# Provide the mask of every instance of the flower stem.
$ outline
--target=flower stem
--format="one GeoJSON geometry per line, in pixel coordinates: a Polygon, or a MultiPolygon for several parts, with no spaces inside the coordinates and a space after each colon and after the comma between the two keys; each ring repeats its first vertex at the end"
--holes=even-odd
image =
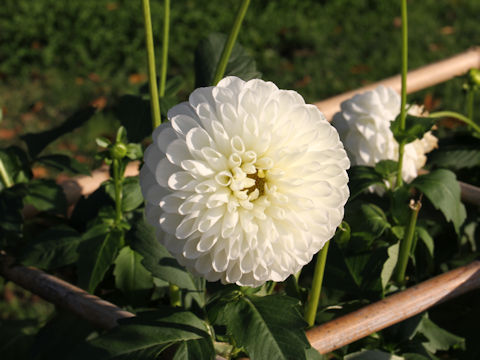
{"type": "Polygon", "coordinates": [[[216,85],[223,77],[234,45],[240,29],[242,23],[248,8],[250,0],[243,0],[238,11],[237,10],[237,15],[230,33],[220,58],[213,81],[213,85],[216,85]]]}
{"type": "Polygon", "coordinates": [[[415,230],[418,214],[421,207],[421,202],[420,200],[416,202],[412,200],[409,206],[411,211],[410,216],[409,222],[403,238],[400,244],[400,248],[398,260],[395,272],[395,282],[402,284],[405,282],[405,274],[407,266],[411,251],[415,230]]]}
{"type": "Polygon", "coordinates": [[[5,187],[8,188],[14,185],[5,167],[2,159],[0,159],[0,176],[5,187]]]}
{"type": "Polygon", "coordinates": [[[312,286],[309,296],[307,307],[305,314],[305,319],[308,323],[308,326],[311,327],[314,325],[318,306],[322,284],[324,275],[324,271],[325,267],[329,244],[329,240],[320,251],[317,256],[316,267],[315,265],[314,276],[312,286]]]}
{"type": "MultiPolygon", "coordinates": [[[[405,130],[406,124],[406,109],[407,87],[408,54],[408,30],[407,7],[407,0],[402,0],[401,12],[402,22],[402,58],[401,87],[401,98],[400,121],[400,130],[405,130]]],[[[401,187],[403,182],[402,175],[403,158],[404,152],[405,142],[403,141],[399,143],[399,156],[397,174],[397,178],[396,187],[401,187]]]]}
{"type": "Polygon", "coordinates": [[[149,0],[143,0],[143,8],[145,29],[146,41],[147,53],[148,71],[149,79],[150,97],[151,105],[152,123],[152,127],[155,128],[159,126],[161,122],[160,108],[156,76],[155,57],[154,52],[153,35],[149,0]]]}
{"type": "Polygon", "coordinates": [[[467,117],[473,121],[474,123],[473,113],[474,115],[474,99],[475,91],[471,88],[469,88],[467,95],[467,117]]]}
{"type": "Polygon", "coordinates": [[[165,96],[165,90],[167,70],[168,56],[169,38],[170,16],[170,0],[164,0],[164,14],[163,33],[162,52],[161,71],[160,75],[159,94],[160,98],[165,96]]]}
{"type": "Polygon", "coordinates": [[[114,182],[115,202],[115,225],[119,225],[122,219],[122,181],[119,166],[119,159],[113,159],[113,178],[114,182]]]}
{"type": "Polygon", "coordinates": [[[472,127],[476,132],[480,134],[480,126],[476,124],[473,120],[473,119],[467,117],[461,114],[451,111],[440,111],[438,112],[430,113],[429,116],[431,118],[436,118],[451,117],[459,120],[472,127]]]}

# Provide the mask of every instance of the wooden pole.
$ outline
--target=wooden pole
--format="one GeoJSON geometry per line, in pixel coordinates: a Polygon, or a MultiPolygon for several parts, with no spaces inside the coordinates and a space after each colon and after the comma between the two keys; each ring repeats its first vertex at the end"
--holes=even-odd
{"type": "Polygon", "coordinates": [[[112,328],[118,325],[116,320],[135,316],[132,313],[125,311],[113,304],[97,297],[69,283],[35,268],[18,265],[13,265],[13,259],[4,254],[0,254],[0,274],[7,279],[38,295],[49,302],[66,309],[86,320],[99,328],[108,329],[112,328]]]}
{"type": "MultiPolygon", "coordinates": [[[[420,68],[409,72],[407,76],[407,93],[412,93],[446,81],[463,74],[472,68],[480,68],[480,47],[475,47],[455,56],[420,68]]],[[[392,87],[396,92],[400,93],[401,87],[401,76],[397,75],[345,93],[314,103],[324,114],[330,122],[334,114],[340,110],[341,103],[357,94],[372,90],[381,85],[392,87]]]]}
{"type": "Polygon", "coordinates": [[[420,313],[435,305],[480,287],[480,261],[475,261],[470,264],[445,273],[398,293],[344,316],[331,321],[307,331],[307,337],[314,348],[318,350],[321,354],[325,354],[369,335],[420,313]]]}

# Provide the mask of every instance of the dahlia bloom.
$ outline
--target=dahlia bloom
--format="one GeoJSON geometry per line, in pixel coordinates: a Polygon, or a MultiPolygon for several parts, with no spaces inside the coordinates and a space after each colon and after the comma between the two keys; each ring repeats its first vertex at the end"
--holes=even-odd
{"type": "MultiPolygon", "coordinates": [[[[393,160],[398,161],[398,143],[395,139],[390,128],[390,122],[394,120],[400,112],[401,100],[400,95],[390,88],[379,86],[375,89],[358,95],[341,103],[341,111],[335,114],[332,123],[337,129],[353,166],[355,165],[375,166],[380,160],[393,160]]],[[[422,139],[417,139],[405,146],[402,170],[402,178],[408,183],[417,176],[418,170],[425,165],[426,159],[425,154],[437,147],[438,140],[431,132],[427,132],[422,139]]],[[[407,112],[412,115],[421,116],[423,112],[423,108],[419,106],[411,106],[407,112]]]]}
{"type": "Polygon", "coordinates": [[[177,259],[193,273],[212,281],[219,280],[244,286],[258,286],[269,280],[282,281],[308,263],[332,236],[343,218],[344,206],[349,194],[347,171],[349,160],[336,131],[315,106],[306,104],[301,96],[294,91],[280,90],[272,83],[256,79],[247,82],[235,77],[226,77],[217,86],[196,89],[190,96],[188,101],[173,107],[168,114],[170,121],[159,126],[153,133],[153,142],[145,152],[145,164],[140,171],[140,182],[146,203],[146,218],[157,230],[158,238],[177,259]]]}

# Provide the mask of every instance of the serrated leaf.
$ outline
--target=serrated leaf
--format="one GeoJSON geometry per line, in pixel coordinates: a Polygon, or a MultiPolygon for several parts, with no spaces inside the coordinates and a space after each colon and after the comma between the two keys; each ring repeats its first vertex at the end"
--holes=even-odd
{"type": "Polygon", "coordinates": [[[186,341],[181,342],[172,360],[202,360],[215,359],[215,350],[212,343],[211,339],[201,338],[203,339],[198,339],[186,341]]]}
{"type": "Polygon", "coordinates": [[[398,163],[397,161],[389,160],[382,160],[377,163],[374,168],[377,173],[384,179],[389,179],[393,176],[396,176],[398,168],[398,163]]]}
{"type": "Polygon", "coordinates": [[[154,359],[173,343],[205,338],[209,337],[205,324],[192,313],[184,311],[176,312],[172,308],[167,311],[157,312],[149,312],[138,314],[136,318],[125,319],[121,321],[119,325],[103,335],[88,342],[76,350],[69,359],[85,359],[94,360],[123,359],[147,360],[154,359]]]}
{"type": "Polygon", "coordinates": [[[476,167],[480,166],[480,150],[478,146],[478,138],[471,136],[456,136],[440,140],[438,148],[428,154],[428,167],[434,167],[447,168],[454,171],[459,169],[476,167]]]}
{"type": "Polygon", "coordinates": [[[385,230],[391,227],[390,223],[389,223],[385,214],[381,208],[376,205],[372,204],[362,204],[361,207],[362,216],[369,231],[375,237],[379,237],[383,234],[385,230]]]}
{"type": "Polygon", "coordinates": [[[136,251],[144,257],[142,264],[156,277],[169,282],[178,286],[191,294],[198,303],[203,306],[205,302],[203,294],[203,290],[199,288],[193,276],[172,257],[163,245],[155,238],[155,231],[153,227],[149,225],[143,220],[137,222],[135,226],[129,234],[131,237],[130,246],[136,251]]]}
{"type": "Polygon", "coordinates": [[[392,354],[377,350],[361,350],[361,351],[349,354],[344,357],[344,360],[404,360],[404,358],[399,356],[394,355],[392,354]]]}
{"type": "Polygon", "coordinates": [[[418,327],[418,332],[424,335],[429,341],[422,343],[427,350],[433,353],[439,350],[447,350],[453,347],[458,347],[463,348],[465,345],[465,339],[451,333],[440,327],[434,323],[425,315],[418,327]]]}
{"type": "Polygon", "coordinates": [[[82,244],[78,247],[79,256],[77,268],[78,268],[79,282],[80,286],[92,293],[98,285],[103,279],[107,271],[113,263],[117,255],[119,250],[123,245],[122,232],[110,229],[106,224],[99,224],[88,230],[82,237],[82,244]]]}
{"type": "Polygon", "coordinates": [[[116,287],[126,294],[133,294],[140,297],[139,293],[149,291],[153,286],[153,278],[150,272],[147,271],[141,263],[142,257],[141,255],[131,249],[130,247],[126,246],[119,253],[115,261],[115,266],[114,270],[115,282],[116,287]]]}
{"type": "Polygon", "coordinates": [[[87,166],[79,162],[75,159],[71,157],[65,155],[59,154],[50,155],[42,156],[36,159],[36,161],[45,165],[53,168],[60,171],[68,172],[72,174],[82,174],[89,175],[90,173],[87,166]]]}
{"type": "Polygon", "coordinates": [[[35,238],[33,242],[29,243],[24,251],[20,260],[23,265],[30,266],[34,266],[39,268],[48,270],[71,264],[77,261],[78,257],[77,249],[82,240],[82,238],[75,229],[62,225],[48,229],[35,238]]]}
{"type": "Polygon", "coordinates": [[[438,169],[424,175],[419,176],[410,184],[414,187],[424,193],[424,194],[436,208],[442,212],[447,220],[452,222],[457,233],[459,233],[460,227],[466,219],[466,210],[460,199],[460,186],[454,173],[448,170],[442,169],[438,169]]]}
{"type": "Polygon", "coordinates": [[[227,321],[227,330],[234,338],[237,345],[245,348],[252,360],[271,359],[305,359],[305,350],[310,347],[304,332],[306,324],[300,313],[298,300],[282,295],[270,295],[265,297],[249,296],[241,296],[235,301],[228,303],[225,309],[225,314],[227,321]]]}
{"type": "Polygon", "coordinates": [[[360,194],[373,185],[379,185],[384,186],[383,180],[379,173],[377,173],[373,167],[363,166],[353,166],[348,170],[350,195],[350,201],[360,194]]]}
{"type": "Polygon", "coordinates": [[[385,289],[392,275],[398,260],[399,247],[399,243],[390,246],[387,251],[388,255],[388,258],[383,265],[381,275],[382,286],[384,290],[385,289]]]}
{"type": "Polygon", "coordinates": [[[88,107],[78,111],[68,118],[61,125],[49,130],[37,133],[29,133],[20,137],[26,142],[30,156],[34,158],[49,144],[61,136],[72,131],[76,128],[82,125],[87,121],[95,114],[96,110],[94,107],[88,107]]]}
{"type": "Polygon", "coordinates": [[[39,211],[55,211],[62,214],[66,213],[66,206],[67,204],[65,195],[62,187],[55,183],[55,181],[48,179],[36,179],[29,182],[27,188],[27,193],[24,199],[24,203],[32,205],[39,211]]]}
{"type": "Polygon", "coordinates": [[[405,130],[400,130],[400,113],[392,123],[391,121],[390,128],[394,137],[398,143],[404,142],[406,143],[410,143],[417,139],[421,139],[426,132],[430,131],[435,124],[436,120],[432,118],[426,117],[419,117],[407,114],[406,113],[405,126],[405,130]]]}
{"type": "MultiPolygon", "coordinates": [[[[216,69],[222,53],[227,37],[225,34],[217,33],[213,33],[199,42],[195,51],[195,58],[194,62],[195,74],[195,88],[213,85],[212,84],[216,69]]],[[[236,43],[233,48],[225,72],[225,77],[231,75],[236,76],[246,81],[254,78],[258,78],[262,75],[257,70],[255,61],[253,59],[240,44],[236,43]]]]}

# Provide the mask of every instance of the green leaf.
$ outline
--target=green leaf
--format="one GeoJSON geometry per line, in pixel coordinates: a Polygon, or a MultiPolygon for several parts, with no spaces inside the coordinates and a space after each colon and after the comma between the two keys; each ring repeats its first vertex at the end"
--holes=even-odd
{"type": "Polygon", "coordinates": [[[418,332],[424,335],[428,340],[428,342],[424,342],[423,344],[426,349],[431,352],[434,353],[439,350],[447,350],[453,347],[465,348],[465,339],[449,332],[441,328],[430,320],[427,316],[424,316],[418,328],[418,332]]]}
{"type": "MultiPolygon", "coordinates": [[[[225,34],[217,33],[213,33],[201,40],[197,46],[195,53],[194,67],[195,69],[195,87],[211,86],[213,81],[214,75],[224,47],[227,37],[225,34]]],[[[255,78],[261,77],[261,73],[257,72],[256,64],[252,57],[246,51],[238,42],[234,46],[230,57],[227,66],[224,76],[236,76],[246,81],[255,78]]]]}
{"type": "Polygon", "coordinates": [[[305,350],[310,347],[304,332],[306,324],[300,313],[298,300],[282,295],[270,295],[265,297],[249,296],[241,296],[235,301],[228,303],[224,310],[227,321],[227,330],[234,338],[237,346],[244,347],[252,360],[261,359],[305,359],[305,350]]]}
{"type": "MultiPolygon", "coordinates": [[[[144,200],[142,194],[140,186],[138,177],[128,177],[124,179],[122,187],[122,211],[125,212],[131,211],[135,209],[142,204],[144,200]]],[[[115,189],[113,180],[106,183],[105,189],[112,199],[115,200],[115,189]]]]}
{"type": "Polygon", "coordinates": [[[22,213],[23,205],[23,198],[26,191],[24,185],[15,185],[12,187],[4,190],[0,192],[0,230],[20,234],[22,230],[24,221],[22,213]]]}
{"type": "Polygon", "coordinates": [[[383,265],[381,276],[382,285],[383,289],[385,289],[392,275],[394,270],[397,263],[399,250],[399,243],[390,246],[387,251],[388,255],[388,258],[383,265]]]}
{"type": "Polygon", "coordinates": [[[8,360],[29,359],[29,353],[30,347],[34,340],[34,335],[38,327],[37,321],[32,319],[18,320],[0,319],[0,352],[2,360],[8,360]]]}
{"type": "Polygon", "coordinates": [[[377,350],[361,350],[361,351],[349,354],[344,357],[344,360],[404,360],[404,358],[399,356],[394,355],[392,354],[377,350]]]}
{"type": "Polygon", "coordinates": [[[434,253],[434,241],[426,229],[422,227],[417,225],[416,230],[418,237],[422,240],[430,255],[433,259],[434,253]]]}
{"type": "Polygon", "coordinates": [[[149,312],[138,314],[136,318],[125,319],[121,321],[120,325],[101,336],[88,342],[74,351],[70,359],[74,360],[79,359],[99,360],[116,359],[148,360],[157,358],[159,354],[172,344],[180,342],[205,338],[209,337],[206,326],[201,320],[192,313],[184,311],[176,312],[172,308],[167,311],[149,312]]]}
{"type": "MultiPolygon", "coordinates": [[[[23,183],[27,182],[32,176],[32,174],[27,154],[23,150],[18,147],[14,146],[9,147],[4,149],[0,149],[0,158],[10,179],[14,183],[23,183]]],[[[0,181],[0,190],[4,189],[3,181],[0,181]]]]}
{"type": "Polygon", "coordinates": [[[24,266],[33,266],[48,270],[71,264],[76,262],[78,258],[77,248],[82,241],[82,237],[74,229],[64,225],[50,228],[36,237],[33,242],[29,243],[24,251],[20,260],[24,266]]]}
{"type": "Polygon", "coordinates": [[[36,161],[45,165],[53,168],[59,171],[72,173],[73,174],[82,174],[89,175],[90,173],[87,166],[79,162],[72,157],[60,154],[56,154],[52,155],[48,155],[37,158],[36,161]]]}
{"type": "Polygon", "coordinates": [[[120,252],[115,261],[115,270],[114,268],[115,283],[116,287],[124,293],[128,295],[133,295],[132,298],[139,297],[144,297],[140,295],[146,292],[148,293],[153,287],[153,278],[150,272],[147,271],[141,263],[142,257],[141,255],[131,249],[130,247],[126,246],[120,252]]]}
{"type": "Polygon", "coordinates": [[[438,149],[435,150],[428,155],[428,164],[430,168],[433,167],[448,168],[454,171],[459,169],[476,167],[480,166],[480,150],[478,146],[478,138],[471,136],[453,136],[455,137],[440,140],[438,149]]]}
{"type": "Polygon", "coordinates": [[[436,120],[432,118],[426,117],[418,117],[408,114],[406,115],[405,130],[402,131],[400,128],[400,113],[395,120],[390,124],[390,128],[394,136],[398,143],[404,142],[408,143],[412,142],[417,139],[421,139],[426,132],[430,131],[435,124],[436,120]]]}
{"type": "Polygon", "coordinates": [[[326,355],[321,354],[315,349],[311,347],[305,350],[306,359],[309,360],[328,360],[328,358],[326,356],[326,355]]]}
{"type": "Polygon", "coordinates": [[[107,271],[113,263],[117,255],[119,250],[123,245],[123,235],[121,231],[110,229],[106,224],[99,224],[88,230],[82,237],[82,244],[78,247],[79,255],[78,264],[79,282],[80,286],[92,293],[93,293],[98,284],[102,281],[107,271]]]}
{"type": "Polygon", "coordinates": [[[460,199],[460,186],[454,173],[448,170],[442,169],[438,169],[424,175],[419,176],[410,184],[414,187],[424,193],[434,206],[442,212],[447,220],[452,222],[458,234],[460,227],[466,219],[466,210],[460,199]]]}
{"type": "Polygon", "coordinates": [[[390,223],[389,223],[385,214],[381,208],[376,205],[372,204],[361,204],[362,219],[365,221],[365,225],[374,237],[378,238],[383,234],[385,230],[391,227],[390,223]]]}
{"type": "Polygon", "coordinates": [[[24,203],[32,205],[39,211],[56,211],[61,214],[65,214],[67,204],[64,192],[62,187],[55,183],[55,181],[48,179],[36,179],[28,182],[27,193],[24,199],[24,203]]]}
{"type": "Polygon", "coordinates": [[[215,350],[212,342],[210,338],[209,339],[201,338],[203,339],[198,339],[186,341],[181,342],[172,360],[202,360],[215,359],[215,350]]]}
{"type": "Polygon", "coordinates": [[[199,305],[203,306],[205,302],[203,294],[203,290],[198,287],[194,277],[172,257],[165,248],[155,237],[155,231],[153,227],[149,225],[142,219],[135,226],[129,234],[131,236],[130,245],[134,250],[143,256],[142,264],[156,277],[176,285],[188,292],[190,292],[199,305]]]}
{"type": "Polygon", "coordinates": [[[388,180],[396,176],[398,168],[398,163],[397,161],[389,160],[382,160],[375,165],[375,171],[384,179],[388,180]]]}
{"type": "Polygon", "coordinates": [[[80,110],[75,113],[59,126],[49,130],[38,133],[29,133],[22,136],[21,137],[27,144],[29,155],[34,158],[49,144],[63,135],[72,131],[86,122],[96,113],[96,109],[90,106],[80,110]]]}
{"type": "Polygon", "coordinates": [[[353,200],[357,196],[359,195],[371,186],[376,184],[384,186],[383,179],[381,175],[372,167],[364,166],[353,166],[348,170],[349,182],[350,196],[349,201],[353,200]]]}
{"type": "Polygon", "coordinates": [[[152,125],[150,111],[150,100],[141,98],[143,97],[132,95],[124,95],[118,100],[118,104],[114,109],[115,116],[119,119],[121,124],[125,127],[129,141],[137,143],[141,141],[152,133],[152,125]]]}

